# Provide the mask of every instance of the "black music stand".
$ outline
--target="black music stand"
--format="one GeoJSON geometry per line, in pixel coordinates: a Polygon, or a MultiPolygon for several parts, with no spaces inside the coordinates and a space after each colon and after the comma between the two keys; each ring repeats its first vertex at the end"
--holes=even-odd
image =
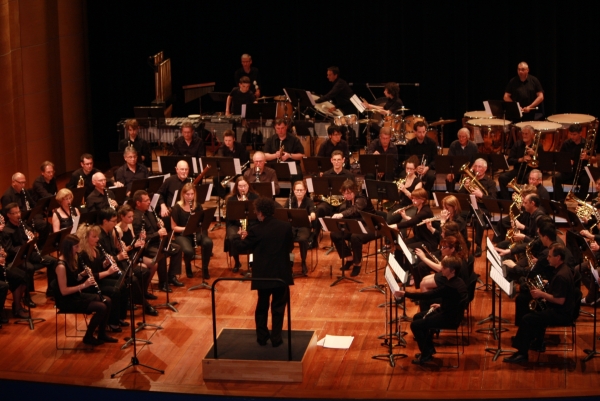
{"type": "Polygon", "coordinates": [[[189,167],[190,175],[198,173],[197,172],[198,165],[192,161],[195,159],[190,156],[175,156],[169,155],[167,156],[158,156],[159,170],[163,174],[176,174],[176,166],[179,161],[183,160],[187,162],[189,167]]]}
{"type": "Polygon", "coordinates": [[[566,221],[571,227],[575,221],[579,221],[578,216],[575,220],[571,220],[571,215],[569,215],[569,210],[567,209],[567,205],[563,202],[551,201],[547,204],[551,207],[548,213],[552,213],[555,223],[556,221],[556,217],[560,217],[566,220],[566,221]]]}
{"type": "Polygon", "coordinates": [[[143,178],[145,179],[141,179],[133,180],[131,183],[130,195],[133,196],[134,193],[139,190],[147,190],[149,186],[149,179],[147,178],[143,178]]]}
{"type": "Polygon", "coordinates": [[[471,162],[471,158],[467,156],[436,155],[435,158],[436,174],[453,174],[457,176],[461,174],[461,168],[465,163],[471,162]]]}
{"type": "Polygon", "coordinates": [[[295,161],[286,161],[278,163],[270,163],[270,167],[275,170],[278,181],[291,181],[293,176],[297,176],[297,175],[301,174],[301,170],[299,170],[298,166],[295,161]],[[293,174],[291,168],[291,164],[294,164],[296,167],[296,174],[293,174]]]}
{"type": "Polygon", "coordinates": [[[63,229],[56,232],[51,233],[48,237],[45,243],[40,252],[41,256],[48,255],[55,252],[59,252],[59,246],[66,236],[70,234],[72,227],[68,227],[63,229]]]}
{"type": "Polygon", "coordinates": [[[556,172],[566,173],[570,173],[574,170],[571,164],[570,154],[566,152],[539,152],[538,156],[539,160],[539,165],[538,169],[542,171],[552,171],[552,177],[556,176],[556,172]]]}
{"type": "Polygon", "coordinates": [[[316,194],[325,195],[325,194],[329,197],[335,194],[339,194],[339,191],[343,184],[347,179],[346,177],[340,177],[333,176],[329,177],[315,177],[311,179],[313,188],[313,193],[316,194]]]}
{"type": "MultiPolygon", "coordinates": [[[[323,221],[328,231],[333,232],[341,232],[343,237],[343,234],[347,232],[351,233],[363,233],[358,220],[348,219],[343,219],[323,218],[323,221]]],[[[344,280],[348,280],[357,283],[362,284],[362,281],[346,276],[344,268],[346,260],[346,256],[344,254],[344,247],[342,247],[342,255],[341,259],[342,267],[342,272],[341,276],[337,276],[337,278],[330,286],[334,286],[340,282],[344,280]]],[[[347,241],[344,238],[343,241],[347,241]]]]}
{"type": "Polygon", "coordinates": [[[115,197],[114,200],[118,203],[116,204],[121,205],[125,202],[127,195],[126,196],[127,190],[125,186],[121,187],[113,187],[109,188],[113,193],[115,197]]]}
{"type": "MultiPolygon", "coordinates": [[[[234,176],[242,173],[239,158],[236,163],[234,157],[203,157],[199,160],[203,166],[210,165],[212,170],[212,175],[214,176],[216,171],[217,182],[220,184],[222,177],[234,176]],[[238,172],[238,168],[235,167],[239,167],[239,174],[238,172]]],[[[221,199],[219,196],[218,203],[218,211],[216,224],[212,227],[211,231],[214,231],[222,227],[221,218],[221,199]]]]}
{"type": "MultiPolygon", "coordinates": [[[[73,194],[73,206],[78,208],[81,209],[85,208],[85,194],[86,190],[85,186],[80,188],[75,188],[71,190],[73,194]],[[81,201],[76,201],[79,200],[81,201]]],[[[59,206],[57,202],[57,207],[59,206]]]]}
{"type": "MultiPolygon", "coordinates": [[[[254,208],[253,201],[246,200],[248,201],[240,201],[228,202],[226,212],[226,220],[241,220],[245,219],[248,223],[252,220],[256,220],[257,218],[254,208]]],[[[248,266],[248,270],[244,276],[249,278],[251,275],[250,266],[248,266]]]]}
{"type": "Polygon", "coordinates": [[[196,203],[200,205],[204,204],[206,201],[208,196],[208,192],[211,185],[212,184],[199,184],[195,186],[196,192],[196,203]]]}
{"type": "Polygon", "coordinates": [[[324,157],[308,157],[303,159],[304,167],[305,171],[307,175],[313,175],[317,177],[320,177],[322,173],[329,170],[333,168],[330,158],[324,157]]]}
{"type": "Polygon", "coordinates": [[[380,212],[383,208],[383,200],[392,201],[394,205],[399,202],[400,198],[397,185],[393,182],[387,181],[382,181],[365,179],[366,190],[367,192],[367,198],[372,199],[377,198],[377,207],[380,212]]]}
{"type": "MultiPolygon", "coordinates": [[[[594,310],[593,314],[594,320],[592,337],[593,335],[593,347],[590,349],[584,349],[584,353],[588,355],[581,360],[582,364],[582,368],[585,372],[585,365],[583,365],[586,362],[598,355],[600,355],[596,348],[596,344],[597,336],[596,334],[597,330],[597,308],[598,302],[596,301],[594,304],[594,310]]],[[[593,272],[596,268],[591,261],[595,260],[593,257],[592,259],[588,259],[589,267],[592,273],[591,273],[594,280],[594,300],[598,299],[598,280],[596,276],[594,276],[593,272]]]]}
{"type": "MultiPolygon", "coordinates": [[[[484,352],[494,353],[493,361],[496,361],[501,354],[513,352],[511,351],[502,349],[502,342],[501,338],[502,332],[508,331],[508,329],[502,327],[502,321],[508,322],[502,318],[502,293],[504,292],[503,285],[499,285],[507,283],[501,272],[496,269],[493,266],[490,268],[495,270],[491,275],[492,279],[492,297],[496,297],[495,287],[498,280],[498,287],[502,290],[498,295],[498,325],[497,336],[498,344],[496,348],[487,347],[484,352]]],[[[494,313],[494,307],[495,303],[493,299],[492,300],[492,313],[494,313]]],[[[511,283],[509,284],[511,289],[515,290],[511,283]]],[[[508,296],[512,295],[507,293],[508,296]]],[[[494,335],[496,332],[494,330],[494,335]]]]}
{"type": "Polygon", "coordinates": [[[364,154],[360,156],[361,170],[363,174],[372,174],[378,180],[380,179],[393,178],[395,170],[397,166],[393,155],[384,155],[364,154]]]}
{"type": "Polygon", "coordinates": [[[164,181],[165,177],[162,175],[158,176],[149,177],[148,180],[148,185],[147,192],[151,195],[152,195],[157,192],[164,181]]]}
{"type": "Polygon", "coordinates": [[[275,191],[274,182],[261,182],[259,183],[255,182],[251,184],[252,188],[262,197],[270,198],[274,198],[276,194],[275,195],[275,191]]]}
{"type": "Polygon", "coordinates": [[[482,153],[477,153],[474,158],[476,160],[480,158],[486,160],[488,167],[487,171],[489,171],[491,177],[493,177],[495,171],[499,170],[508,171],[509,167],[506,157],[502,154],[496,154],[492,153],[488,154],[482,153]]]}
{"type": "MultiPolygon", "coordinates": [[[[308,213],[306,209],[297,209],[279,208],[275,210],[274,217],[281,221],[286,221],[290,223],[294,227],[300,228],[303,227],[311,229],[311,224],[308,217],[308,213]]],[[[302,274],[294,274],[293,277],[300,277],[305,276],[302,274]]]]}
{"type": "MultiPolygon", "coordinates": [[[[374,232],[376,240],[379,236],[380,243],[379,248],[383,249],[384,242],[383,240],[385,236],[391,245],[393,236],[390,229],[387,225],[385,219],[381,216],[360,211],[360,213],[367,227],[367,230],[374,232]]],[[[378,256],[379,252],[375,252],[375,282],[373,286],[365,287],[359,290],[359,292],[371,289],[378,291],[385,295],[384,287],[378,283],[378,256]]]]}
{"type": "MultiPolygon", "coordinates": [[[[31,256],[35,250],[35,246],[37,242],[37,238],[34,238],[21,246],[18,251],[12,263],[11,268],[17,268],[25,263],[31,256]]],[[[44,322],[46,320],[42,318],[31,318],[31,308],[28,302],[27,307],[29,317],[17,319],[14,323],[28,323],[30,330],[34,330],[34,321],[44,322]]],[[[30,274],[25,266],[24,270],[26,274],[26,281],[29,282],[30,274]]]]}
{"type": "Polygon", "coordinates": [[[82,213],[80,215],[79,225],[85,224],[88,225],[92,225],[97,224],[98,212],[99,211],[94,211],[90,212],[82,213]]]}
{"type": "Polygon", "coordinates": [[[31,223],[35,216],[41,214],[42,216],[46,216],[46,211],[51,201],[54,197],[46,197],[39,200],[38,200],[35,207],[29,211],[29,213],[26,218],[24,218],[27,223],[31,223]]]}
{"type": "Polygon", "coordinates": [[[308,109],[312,108],[312,102],[308,95],[306,90],[291,88],[284,88],[284,92],[287,96],[293,106],[296,110],[298,121],[300,118],[300,113],[305,114],[308,109]]]}
{"type": "MultiPolygon", "coordinates": [[[[194,215],[190,217],[184,231],[181,235],[185,236],[192,235],[198,235],[196,234],[204,230],[208,234],[208,228],[211,224],[214,213],[218,207],[211,207],[194,214],[194,215]]],[[[212,290],[212,286],[207,283],[204,278],[204,274],[202,274],[202,283],[198,285],[188,288],[188,292],[199,288],[202,289],[212,290]]],[[[195,258],[194,260],[194,266],[195,264],[195,258]]]]}
{"type": "MultiPolygon", "coordinates": [[[[167,235],[162,237],[158,248],[157,253],[154,259],[154,263],[157,263],[166,257],[165,253],[167,250],[167,246],[171,240],[171,235],[167,235]]],[[[170,287],[169,284],[169,280],[165,281],[166,291],[166,302],[163,304],[159,304],[154,307],[156,308],[163,307],[171,309],[174,313],[179,311],[174,307],[179,303],[177,301],[171,302],[169,298],[170,287]]]]}

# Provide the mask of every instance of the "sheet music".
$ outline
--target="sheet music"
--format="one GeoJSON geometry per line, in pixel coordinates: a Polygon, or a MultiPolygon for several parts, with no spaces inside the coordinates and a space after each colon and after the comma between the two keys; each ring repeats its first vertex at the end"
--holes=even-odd
{"type": "Polygon", "coordinates": [[[470,196],[471,202],[472,205],[474,210],[478,210],[477,200],[475,195],[471,194],[470,196]]]}
{"type": "Polygon", "coordinates": [[[521,119],[523,115],[521,107],[519,102],[516,102],[518,110],[519,110],[519,115],[521,119]]]}
{"type": "Polygon", "coordinates": [[[192,157],[192,161],[193,171],[194,174],[198,174],[198,163],[196,159],[197,158],[192,157]]]}
{"type": "Polygon", "coordinates": [[[158,169],[160,172],[164,172],[163,171],[161,164],[161,156],[158,156],[158,169]]]}
{"type": "Polygon", "coordinates": [[[385,279],[387,283],[390,290],[393,294],[400,290],[400,288],[398,284],[392,271],[389,266],[387,266],[385,272],[385,279]]]}
{"type": "Polygon", "coordinates": [[[389,265],[400,280],[402,283],[406,283],[408,279],[408,272],[402,269],[402,268],[397,261],[394,256],[394,252],[390,252],[388,256],[388,261],[389,265]]]}
{"type": "Polygon", "coordinates": [[[599,279],[599,275],[597,270],[596,268],[592,268],[591,270],[593,275],[596,282],[598,283],[599,279]]]}
{"type": "Polygon", "coordinates": [[[399,233],[398,238],[398,244],[401,248],[408,260],[410,264],[412,264],[416,263],[417,257],[406,245],[402,239],[401,235],[399,233]]]}
{"type": "Polygon", "coordinates": [[[322,230],[326,232],[328,232],[328,230],[326,224],[325,225],[323,217],[319,217],[318,219],[322,227],[322,230]]]}
{"type": "MultiPolygon", "coordinates": [[[[316,105],[315,99],[310,91],[306,91],[308,99],[309,99],[313,107],[316,105]]],[[[318,100],[318,97],[317,98],[318,100]]]]}
{"type": "Polygon", "coordinates": [[[180,190],[175,190],[173,197],[173,198],[172,202],[171,207],[174,207],[176,203],[178,198],[177,199],[178,191],[180,190]]]}
{"type": "Polygon", "coordinates": [[[310,193],[314,193],[314,189],[312,181],[312,177],[308,177],[310,178],[306,178],[306,182],[308,191],[310,193]]]}
{"type": "Polygon", "coordinates": [[[154,209],[155,209],[160,196],[160,194],[156,193],[155,193],[152,198],[151,204],[150,206],[154,209]]]}
{"type": "Polygon", "coordinates": [[[239,158],[235,158],[233,159],[234,163],[234,166],[236,175],[240,175],[242,174],[240,160],[239,158]]]}
{"type": "Polygon", "coordinates": [[[498,265],[501,265],[502,261],[502,259],[494,247],[494,246],[488,236],[486,239],[487,253],[492,255],[498,265]]]}
{"type": "Polygon", "coordinates": [[[483,101],[484,109],[488,114],[493,115],[492,110],[491,112],[491,108],[489,104],[489,101],[483,101]]]}
{"type": "Polygon", "coordinates": [[[508,282],[503,276],[502,271],[499,271],[495,269],[490,269],[490,276],[495,283],[506,293],[509,297],[512,296],[513,287],[512,282],[508,282]]]}
{"type": "Polygon", "coordinates": [[[171,174],[169,173],[168,173],[164,175],[163,182],[163,184],[165,180],[169,178],[171,174]]]}
{"type": "Polygon", "coordinates": [[[362,221],[358,221],[358,223],[360,227],[363,234],[368,234],[368,232],[365,227],[362,221]]]}
{"type": "Polygon", "coordinates": [[[77,229],[79,224],[80,216],[81,215],[74,216],[76,215],[72,215],[73,224],[72,229],[70,233],[72,234],[76,234],[77,229]]]}
{"type": "Polygon", "coordinates": [[[205,202],[210,201],[212,191],[213,187],[213,183],[210,183],[209,186],[207,194],[205,200],[205,202]]]}
{"type": "Polygon", "coordinates": [[[271,181],[272,191],[272,196],[275,196],[276,194],[274,181],[271,181]]]}
{"type": "Polygon", "coordinates": [[[355,93],[350,99],[350,100],[356,108],[357,109],[359,113],[363,113],[365,110],[365,108],[361,101],[355,93]]]}

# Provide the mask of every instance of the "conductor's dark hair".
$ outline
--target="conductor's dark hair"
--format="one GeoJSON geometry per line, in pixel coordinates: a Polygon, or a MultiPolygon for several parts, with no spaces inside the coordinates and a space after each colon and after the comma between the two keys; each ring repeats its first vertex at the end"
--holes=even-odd
{"type": "Polygon", "coordinates": [[[329,66],[327,70],[332,72],[334,75],[339,76],[340,72],[339,68],[336,66],[329,66]]]}
{"type": "Polygon", "coordinates": [[[268,217],[273,216],[275,208],[275,201],[269,198],[264,197],[260,197],[254,201],[254,205],[255,211],[262,213],[263,216],[268,217]]]}

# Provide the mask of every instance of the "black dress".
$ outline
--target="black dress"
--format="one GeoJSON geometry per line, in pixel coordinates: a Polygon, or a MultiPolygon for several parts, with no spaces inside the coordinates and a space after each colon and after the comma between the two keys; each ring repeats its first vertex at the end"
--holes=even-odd
{"type": "MultiPolygon", "coordinates": [[[[61,312],[73,312],[82,313],[86,312],[90,303],[94,301],[99,301],[98,295],[84,292],[78,292],[64,296],[61,293],[55,280],[53,284],[55,292],[54,293],[57,306],[61,312]]],[[[79,271],[72,271],[68,266],[65,261],[60,260],[58,263],[63,265],[65,269],[67,282],[67,287],[74,287],[82,284],[85,280],[79,278],[79,271]]]]}

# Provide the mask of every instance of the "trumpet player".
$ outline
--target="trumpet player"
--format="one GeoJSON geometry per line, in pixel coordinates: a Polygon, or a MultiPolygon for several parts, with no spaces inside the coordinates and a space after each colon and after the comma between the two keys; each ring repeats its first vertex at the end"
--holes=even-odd
{"type": "MultiPolygon", "coordinates": [[[[225,251],[229,250],[230,255],[234,260],[233,272],[235,273],[239,272],[241,265],[239,258],[239,254],[236,247],[231,246],[234,241],[240,238],[239,232],[242,225],[241,220],[227,219],[226,226],[226,236],[225,251]]],[[[231,202],[244,201],[253,201],[259,198],[259,196],[252,188],[250,183],[243,177],[237,177],[233,190],[228,196],[227,201],[228,206],[231,202]]],[[[257,220],[253,219],[246,222],[247,227],[257,223],[257,220]]]]}
{"type": "Polygon", "coordinates": [[[569,139],[564,142],[560,148],[560,152],[565,152],[569,154],[573,171],[568,173],[556,173],[553,182],[553,190],[554,200],[559,202],[564,200],[565,196],[562,185],[569,184],[578,185],[579,189],[575,196],[581,199],[585,199],[588,193],[590,181],[588,175],[585,171],[581,171],[590,161],[594,161],[597,157],[588,154],[584,151],[586,147],[586,141],[582,136],[582,126],[579,124],[573,124],[568,129],[569,135],[569,139]],[[578,175],[578,183],[573,182],[579,165],[581,164],[581,168],[578,175]]]}
{"type": "Polygon", "coordinates": [[[300,140],[296,136],[289,133],[287,120],[279,118],[275,120],[275,135],[272,136],[265,141],[264,150],[265,160],[271,162],[289,162],[293,161],[296,163],[296,167],[298,174],[291,177],[291,183],[302,179],[301,165],[301,161],[304,156],[304,148],[300,140]]]}
{"type": "Polygon", "coordinates": [[[280,192],[280,188],[275,170],[271,168],[266,166],[266,154],[260,151],[256,151],[253,156],[253,168],[246,170],[244,174],[244,179],[249,183],[262,182],[273,182],[275,187],[275,193],[277,196],[280,192]]]}
{"type": "MultiPolygon", "coordinates": [[[[419,165],[419,159],[413,154],[405,163],[405,169],[401,173],[397,183],[398,192],[400,196],[400,201],[397,206],[388,211],[387,218],[387,224],[394,224],[399,223],[402,219],[401,213],[397,213],[398,210],[413,204],[412,197],[412,192],[416,189],[422,188],[422,183],[416,174],[416,170],[419,165]]],[[[416,208],[412,208],[405,211],[406,215],[412,217],[416,214],[416,208]]]]}
{"type": "Polygon", "coordinates": [[[573,274],[569,266],[565,263],[566,249],[562,244],[551,244],[548,254],[548,264],[553,267],[555,272],[546,290],[534,289],[530,291],[533,299],[544,299],[546,304],[546,309],[528,313],[523,317],[512,346],[518,350],[512,356],[504,358],[503,362],[512,363],[520,363],[527,362],[529,348],[541,352],[544,348],[543,341],[546,327],[550,325],[570,325],[578,313],[579,305],[577,293],[580,289],[576,289],[573,274]]]}
{"type": "Polygon", "coordinates": [[[416,155],[423,161],[417,169],[417,173],[423,183],[423,188],[430,193],[435,181],[436,176],[435,171],[435,158],[437,154],[437,145],[435,141],[426,135],[427,131],[427,127],[425,122],[419,121],[414,124],[415,137],[409,141],[406,147],[406,153],[410,155],[416,155]]]}
{"type": "MultiPolygon", "coordinates": [[[[244,144],[236,142],[235,137],[235,132],[232,130],[227,130],[223,132],[223,142],[216,152],[216,156],[221,157],[230,157],[239,159],[240,166],[244,166],[249,163],[249,155],[244,144]]],[[[222,180],[225,178],[214,175],[213,178],[213,187],[216,193],[223,199],[229,191],[230,186],[223,188],[218,180],[222,180]]],[[[234,176],[230,182],[232,182],[238,176],[234,176]]]]}
{"type": "Polygon", "coordinates": [[[510,200],[511,196],[508,190],[508,184],[513,178],[517,177],[517,185],[527,181],[527,176],[534,167],[530,167],[533,157],[539,155],[539,152],[543,152],[543,147],[537,146],[537,149],[534,145],[534,130],[532,126],[528,125],[522,128],[522,139],[517,141],[511,149],[507,161],[510,166],[513,166],[512,170],[506,171],[499,175],[498,179],[500,187],[501,199],[510,200]]]}
{"type": "MultiPolygon", "coordinates": [[[[367,150],[367,154],[384,155],[392,155],[394,160],[394,166],[398,166],[398,150],[396,146],[391,143],[391,127],[385,127],[380,130],[378,139],[373,140],[369,145],[367,150]]],[[[393,174],[385,174],[383,179],[387,181],[393,181],[393,174]]],[[[379,178],[378,176],[373,178],[379,178]]]]}
{"type": "Polygon", "coordinates": [[[95,189],[86,197],[86,208],[89,212],[96,211],[106,208],[111,208],[116,209],[118,205],[115,199],[115,196],[112,190],[106,188],[107,185],[106,178],[103,173],[99,172],[93,175],[92,180],[95,189]]]}

